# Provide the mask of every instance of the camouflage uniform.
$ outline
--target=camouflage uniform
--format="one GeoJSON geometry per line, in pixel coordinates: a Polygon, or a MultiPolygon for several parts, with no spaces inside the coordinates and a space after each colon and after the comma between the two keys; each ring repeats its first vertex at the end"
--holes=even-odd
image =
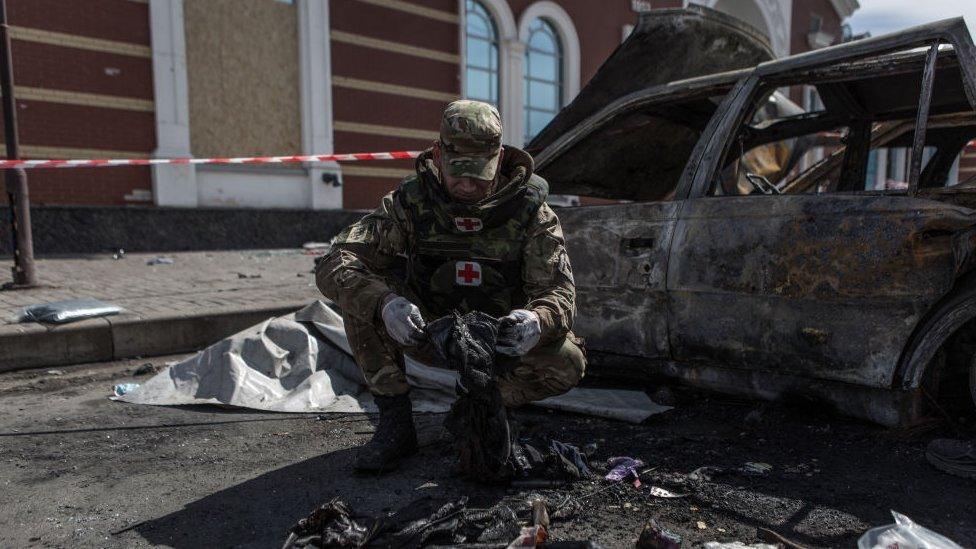
{"type": "MultiPolygon", "coordinates": [[[[408,387],[403,368],[403,352],[422,362],[437,364],[431,350],[425,346],[403,349],[388,336],[379,312],[384,297],[393,292],[417,304],[427,322],[454,311],[479,310],[500,318],[516,308],[533,310],[539,317],[542,332],[539,344],[523,357],[511,358],[510,373],[499,382],[505,405],[514,406],[560,394],[575,386],[584,374],[585,359],[581,343],[570,331],[575,311],[575,287],[559,221],[545,201],[549,185],[533,172],[533,160],[526,152],[505,146],[496,190],[473,206],[453,201],[442,184],[429,149],[416,160],[416,173],[404,179],[396,190],[385,196],[377,209],[340,233],[333,241],[333,251],[320,262],[316,271],[317,284],[324,295],[340,305],[350,345],[372,393],[389,397],[406,393],[408,387]]],[[[442,132],[465,135],[467,128],[442,128],[442,132]]]]}

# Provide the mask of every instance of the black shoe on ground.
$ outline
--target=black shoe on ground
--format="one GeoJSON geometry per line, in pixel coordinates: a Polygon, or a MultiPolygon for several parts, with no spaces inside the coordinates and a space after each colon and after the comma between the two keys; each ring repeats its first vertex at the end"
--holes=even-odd
{"type": "Polygon", "coordinates": [[[415,453],[418,449],[416,430],[413,422],[411,402],[407,394],[393,396],[374,396],[380,415],[378,424],[371,440],[359,449],[355,463],[355,469],[362,472],[383,473],[395,470],[401,460],[415,453]]]}
{"type": "Polygon", "coordinates": [[[963,477],[976,479],[976,440],[934,439],[928,446],[926,452],[926,458],[935,467],[950,474],[963,477]]]}

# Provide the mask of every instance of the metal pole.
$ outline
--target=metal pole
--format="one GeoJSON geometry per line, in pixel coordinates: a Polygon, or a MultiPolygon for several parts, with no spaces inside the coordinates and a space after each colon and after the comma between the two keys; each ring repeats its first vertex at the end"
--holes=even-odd
{"type": "MultiPolygon", "coordinates": [[[[13,241],[14,265],[12,269],[13,283],[14,287],[29,287],[37,285],[33,254],[28,188],[26,172],[20,168],[6,170],[6,188],[11,214],[11,226],[13,241]]],[[[6,150],[8,159],[19,159],[19,145],[16,116],[12,63],[6,5],[6,0],[0,0],[0,68],[0,92],[2,96],[6,150]]]]}

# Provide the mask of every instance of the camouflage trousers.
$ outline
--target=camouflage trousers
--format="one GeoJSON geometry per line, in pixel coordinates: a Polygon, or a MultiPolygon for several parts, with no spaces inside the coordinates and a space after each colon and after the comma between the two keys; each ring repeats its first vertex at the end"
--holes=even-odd
{"type": "MultiPolygon", "coordinates": [[[[576,385],[584,375],[586,361],[580,340],[571,333],[567,337],[544,345],[539,345],[524,356],[512,359],[515,363],[505,376],[498,378],[498,385],[505,405],[510,408],[564,393],[576,385]]],[[[439,361],[430,346],[403,349],[390,338],[382,321],[367,323],[347,315],[343,315],[346,333],[356,362],[362,371],[371,392],[378,395],[391,396],[406,393],[409,388],[404,369],[404,352],[419,362],[439,367],[439,361]]]]}

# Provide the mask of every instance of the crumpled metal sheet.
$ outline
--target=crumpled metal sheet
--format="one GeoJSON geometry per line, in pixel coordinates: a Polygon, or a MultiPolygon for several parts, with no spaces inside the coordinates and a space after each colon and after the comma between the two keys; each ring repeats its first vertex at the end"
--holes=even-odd
{"type": "MultiPolygon", "coordinates": [[[[317,412],[375,412],[376,408],[359,370],[352,358],[340,315],[322,301],[316,301],[293,314],[270,319],[227,338],[180,362],[172,364],[132,392],[112,399],[135,404],[162,405],[217,404],[267,411],[300,413],[317,412]]],[[[644,392],[634,391],[576,388],[563,395],[546,399],[536,404],[544,407],[637,423],[650,416],[671,409],[655,404],[644,392]]],[[[409,382],[414,389],[411,393],[415,412],[446,413],[453,402],[457,372],[425,365],[406,357],[406,369],[409,382]]]]}

